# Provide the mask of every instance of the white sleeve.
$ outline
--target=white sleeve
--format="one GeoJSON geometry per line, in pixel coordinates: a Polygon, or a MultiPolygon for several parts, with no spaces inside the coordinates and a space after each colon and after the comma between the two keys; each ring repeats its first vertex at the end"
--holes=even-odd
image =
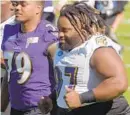
{"type": "Polygon", "coordinates": [[[87,51],[90,56],[91,57],[96,49],[103,47],[110,47],[114,49],[117,53],[119,56],[119,45],[111,40],[111,39],[104,35],[94,35],[96,36],[92,36],[88,42],[87,49],[87,51]]]}

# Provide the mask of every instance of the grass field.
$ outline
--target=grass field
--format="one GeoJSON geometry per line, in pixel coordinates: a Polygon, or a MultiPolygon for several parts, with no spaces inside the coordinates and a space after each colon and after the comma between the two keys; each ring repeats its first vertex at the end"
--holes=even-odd
{"type": "Polygon", "coordinates": [[[124,62],[126,66],[127,72],[129,83],[129,87],[126,93],[124,94],[127,99],[130,105],[130,2],[126,5],[124,15],[125,13],[125,17],[121,24],[120,23],[118,30],[117,28],[116,35],[118,36],[119,40],[120,43],[124,46],[123,59],[124,62]]]}

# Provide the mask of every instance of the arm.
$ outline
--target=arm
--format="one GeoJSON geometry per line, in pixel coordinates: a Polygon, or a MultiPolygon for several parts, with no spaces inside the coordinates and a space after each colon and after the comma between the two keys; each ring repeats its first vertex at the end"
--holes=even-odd
{"type": "Polygon", "coordinates": [[[115,32],[117,28],[123,19],[124,17],[124,10],[126,5],[128,1],[117,1],[117,8],[116,6],[113,10],[116,14],[117,12],[116,17],[112,25],[112,31],[115,32]]]}
{"type": "MultiPolygon", "coordinates": [[[[55,103],[56,99],[55,92],[56,91],[52,90],[52,94],[48,97],[41,97],[40,101],[38,102],[38,106],[42,113],[47,114],[49,112],[50,112],[54,113],[56,108],[56,101],[55,103]]],[[[49,46],[47,50],[47,54],[49,63],[49,73],[50,79],[49,77],[52,86],[50,86],[54,88],[55,87],[54,84],[55,86],[55,81],[53,71],[53,59],[55,54],[56,48],[56,43],[54,43],[50,45],[49,46]]]]}
{"type": "Polygon", "coordinates": [[[111,28],[114,33],[123,19],[124,17],[124,13],[122,12],[118,14],[117,15],[111,27],[111,28]]]}
{"type": "Polygon", "coordinates": [[[128,86],[127,77],[126,78],[126,73],[124,65],[122,61],[115,51],[111,48],[100,48],[96,50],[91,59],[91,66],[96,69],[96,71],[100,74],[101,74],[104,79],[105,80],[101,83],[95,88],[93,90],[94,95],[97,101],[107,101],[113,99],[118,96],[122,94],[127,90],[128,86]]]}
{"type": "Polygon", "coordinates": [[[99,73],[104,80],[95,88],[86,92],[79,94],[74,90],[69,88],[66,88],[66,92],[65,98],[66,104],[67,104],[69,108],[73,109],[74,108],[80,107],[83,105],[81,104],[88,103],[97,102],[101,101],[102,102],[114,99],[116,97],[120,96],[124,92],[126,91],[128,86],[126,74],[124,66],[122,61],[118,55],[114,50],[115,49],[109,48],[100,48],[96,50],[92,56],[90,62],[91,67],[97,71],[97,73],[99,73]]]}
{"type": "Polygon", "coordinates": [[[56,43],[52,43],[54,44],[49,45],[47,52],[48,53],[47,57],[48,55],[49,67],[49,73],[50,79],[49,77],[51,84],[52,90],[52,92],[55,86],[55,82],[54,71],[53,62],[56,50],[56,43]]]}
{"type": "Polygon", "coordinates": [[[51,59],[53,61],[55,55],[56,49],[57,48],[56,43],[54,43],[49,46],[47,52],[50,60],[51,59]]]}

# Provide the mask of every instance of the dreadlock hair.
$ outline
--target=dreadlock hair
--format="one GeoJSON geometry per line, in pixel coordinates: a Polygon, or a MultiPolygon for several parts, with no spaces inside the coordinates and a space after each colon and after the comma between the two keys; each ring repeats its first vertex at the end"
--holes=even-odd
{"type": "Polygon", "coordinates": [[[75,29],[79,34],[80,35],[83,42],[87,39],[88,39],[88,36],[94,34],[93,28],[92,28],[93,26],[96,30],[96,32],[101,32],[99,33],[105,34],[106,30],[107,27],[108,29],[108,27],[105,23],[103,19],[101,18],[100,13],[98,10],[89,6],[83,1],[79,2],[76,2],[72,4],[67,4],[63,6],[60,12],[60,16],[64,16],[68,18],[68,19],[75,29]],[[81,25],[81,29],[79,27],[78,24],[77,18],[79,20],[81,25]],[[85,32],[81,32],[81,30],[82,29],[86,31],[85,32]]]}

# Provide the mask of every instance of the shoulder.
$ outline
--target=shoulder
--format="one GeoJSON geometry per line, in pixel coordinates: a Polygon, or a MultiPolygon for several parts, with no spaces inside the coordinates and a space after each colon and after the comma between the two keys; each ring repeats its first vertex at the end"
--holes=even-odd
{"type": "Polygon", "coordinates": [[[46,27],[46,31],[50,31],[51,30],[52,31],[56,31],[57,30],[56,26],[55,26],[51,23],[48,21],[44,19],[41,20],[41,24],[45,29],[46,27]]]}
{"type": "Polygon", "coordinates": [[[98,34],[97,35],[93,35],[88,42],[88,47],[92,47],[90,49],[94,50],[93,51],[101,47],[111,47],[117,51],[117,53],[119,49],[118,48],[118,44],[113,41],[108,37],[106,35],[98,34]]]}
{"type": "Polygon", "coordinates": [[[88,44],[88,48],[87,48],[90,54],[91,62],[91,63],[93,66],[93,60],[97,60],[95,61],[94,62],[99,63],[99,62],[102,63],[104,59],[105,61],[105,62],[110,60],[110,59],[114,61],[115,59],[119,59],[120,55],[119,57],[119,51],[117,45],[119,45],[114,42],[108,37],[104,35],[94,35],[96,36],[92,36],[89,41],[88,44]]]}
{"type": "Polygon", "coordinates": [[[57,41],[58,38],[57,29],[54,25],[49,22],[45,20],[42,20],[43,29],[45,32],[44,31],[45,41],[57,41]]]}
{"type": "Polygon", "coordinates": [[[90,39],[90,44],[94,44],[96,48],[97,47],[103,47],[108,46],[109,38],[107,36],[99,34],[100,35],[96,35],[92,36],[91,41],[90,39]]]}
{"type": "MultiPolygon", "coordinates": [[[[103,53],[102,54],[104,53],[108,53],[109,52],[103,52],[106,51],[110,49],[114,50],[119,57],[120,53],[119,55],[120,51],[120,45],[111,40],[110,38],[104,35],[100,34],[99,35],[95,35],[91,36],[89,40],[86,42],[85,51],[86,51],[88,56],[89,56],[89,59],[91,59],[95,52],[100,49],[101,52],[102,50],[103,53]]],[[[100,56],[100,53],[98,53],[99,54],[100,56]]],[[[105,55],[107,54],[103,54],[105,55]]]]}

